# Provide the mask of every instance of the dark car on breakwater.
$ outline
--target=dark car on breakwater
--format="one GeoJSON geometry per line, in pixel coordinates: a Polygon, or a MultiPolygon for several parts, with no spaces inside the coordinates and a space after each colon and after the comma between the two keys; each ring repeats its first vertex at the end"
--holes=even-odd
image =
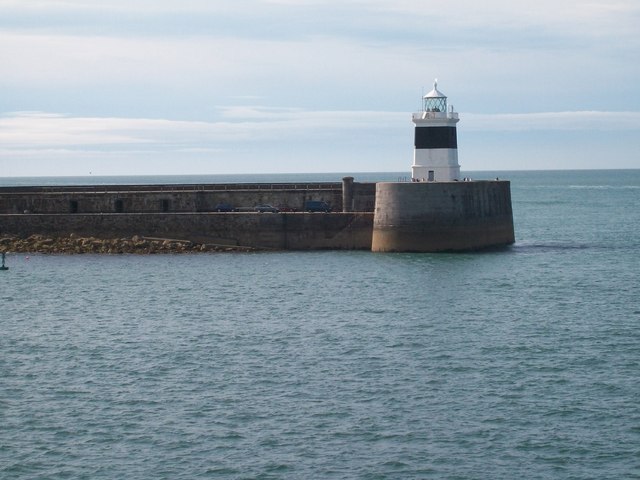
{"type": "Polygon", "coordinates": [[[235,210],[233,206],[227,203],[220,203],[215,206],[214,210],[217,212],[234,212],[235,210]]]}
{"type": "Polygon", "coordinates": [[[278,213],[279,209],[271,205],[267,204],[261,204],[256,206],[255,205],[254,209],[256,212],[263,213],[267,212],[272,213],[278,213]]]}
{"type": "Polygon", "coordinates": [[[310,212],[322,212],[327,213],[332,211],[330,205],[323,201],[305,201],[305,211],[310,212]]]}

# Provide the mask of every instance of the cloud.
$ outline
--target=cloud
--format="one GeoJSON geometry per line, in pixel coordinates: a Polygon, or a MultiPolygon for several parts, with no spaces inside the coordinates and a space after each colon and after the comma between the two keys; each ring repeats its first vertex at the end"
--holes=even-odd
{"type": "MultiPolygon", "coordinates": [[[[211,122],[170,120],[166,119],[76,117],[42,112],[18,112],[0,116],[0,141],[5,151],[36,151],[40,148],[44,154],[51,149],[66,148],[97,150],[117,149],[135,151],[139,149],[172,151],[216,151],[265,143],[294,144],[333,139],[337,141],[349,131],[348,137],[358,140],[387,133],[411,135],[410,116],[404,112],[364,111],[310,111],[295,109],[238,106],[220,108],[219,120],[211,122]]],[[[460,128],[464,131],[551,131],[568,130],[579,131],[619,130],[640,131],[640,112],[586,112],[555,112],[520,114],[461,114],[460,128]]]]}
{"type": "MultiPolygon", "coordinates": [[[[452,78],[458,91],[477,89],[492,97],[501,92],[509,103],[540,86],[554,85],[558,90],[581,95],[580,102],[597,87],[586,85],[621,82],[638,74],[636,58],[640,39],[635,33],[640,17],[640,5],[628,0],[561,1],[544,0],[526,5],[505,0],[490,0],[480,3],[467,0],[451,3],[374,0],[317,1],[273,0],[216,1],[110,0],[94,3],[80,0],[27,2],[0,0],[0,75],[0,87],[77,89],[68,95],[85,95],[87,88],[102,88],[117,106],[119,92],[141,86],[176,91],[183,103],[191,100],[185,90],[220,98],[242,95],[272,96],[281,105],[288,94],[298,106],[318,108],[325,102],[336,100],[330,108],[364,108],[376,90],[382,103],[401,88],[418,88],[436,76],[452,78]],[[305,97],[305,89],[316,90],[305,97]]],[[[603,108],[598,104],[584,104],[581,108],[603,108]]],[[[578,105],[558,105],[562,108],[578,108],[578,105]]],[[[381,108],[392,108],[388,102],[381,108]]]]}
{"type": "Polygon", "coordinates": [[[83,95],[86,88],[103,88],[97,95],[109,95],[117,102],[117,93],[138,86],[172,89],[182,98],[194,95],[194,88],[206,95],[243,96],[262,96],[266,94],[293,95],[303,92],[308,99],[313,99],[323,92],[329,92],[331,87],[359,84],[358,90],[366,86],[365,75],[374,83],[384,82],[414,68],[412,56],[394,49],[377,49],[327,38],[314,38],[301,41],[261,40],[192,36],[181,38],[116,37],[94,35],[86,36],[0,31],[0,85],[15,88],[41,88],[76,89],[71,95],[83,95]]]}
{"type": "MultiPolygon", "coordinates": [[[[36,175],[71,175],[89,172],[114,175],[161,173],[220,173],[333,171],[348,168],[349,163],[357,170],[379,170],[386,145],[376,151],[374,146],[382,141],[393,144],[409,121],[405,113],[399,123],[396,115],[382,112],[310,111],[295,109],[252,107],[225,107],[219,109],[217,120],[209,122],[138,118],[75,117],[41,112],[16,112],[0,116],[0,163],[3,175],[13,176],[36,175]]],[[[410,130],[406,130],[408,138],[400,142],[408,147],[410,130]]]]}
{"type": "MultiPolygon", "coordinates": [[[[213,173],[365,171],[405,171],[411,164],[413,132],[410,113],[377,111],[320,111],[291,108],[233,106],[219,108],[216,121],[186,121],[166,119],[102,117],[76,117],[44,112],[15,112],[0,116],[0,163],[4,176],[39,175],[76,175],[89,173],[108,175],[192,173],[213,173]]],[[[595,139],[608,137],[592,134],[599,130],[610,130],[620,138],[635,137],[640,129],[640,112],[548,112],[527,114],[460,114],[459,140],[462,147],[461,161],[466,169],[523,169],[531,162],[541,169],[547,164],[539,158],[539,150],[531,145],[556,141],[562,131],[565,139],[591,137],[595,139]],[[513,162],[514,155],[521,160],[513,162]]],[[[590,153],[579,149],[582,164],[568,155],[576,147],[570,144],[551,152],[569,168],[584,168],[598,161],[589,159],[590,153]]],[[[609,166],[628,166],[629,158],[621,157],[609,166]]],[[[606,145],[592,145],[592,150],[602,152],[606,145]]],[[[550,154],[542,157],[549,163],[550,154]]]]}
{"type": "Polygon", "coordinates": [[[520,37],[535,38],[546,45],[545,38],[606,38],[612,35],[628,35],[634,39],[640,8],[633,0],[593,0],[587,3],[580,0],[539,0],[525,5],[507,0],[460,0],[456,2],[418,2],[407,0],[323,0],[319,1],[279,0],[254,0],[232,1],[185,0],[178,2],[171,0],[107,0],[92,3],[85,0],[35,1],[0,0],[3,15],[0,19],[0,27],[54,32],[63,34],[80,33],[137,36],[222,36],[238,38],[299,40],[316,36],[350,39],[359,43],[394,43],[429,39],[432,44],[446,47],[465,44],[472,38],[479,44],[497,44],[509,36],[509,45],[521,44],[520,37]]]}
{"type": "Polygon", "coordinates": [[[287,137],[298,142],[301,136],[306,138],[319,137],[325,138],[342,133],[346,130],[358,131],[363,129],[383,131],[398,123],[407,121],[406,114],[365,111],[306,111],[298,109],[244,107],[224,107],[220,109],[220,119],[214,122],[184,121],[162,119],[75,117],[43,112],[15,112],[0,117],[0,143],[6,148],[33,150],[37,148],[47,149],[60,146],[74,147],[107,148],[113,146],[129,146],[133,149],[142,144],[148,149],[206,150],[220,146],[231,146],[249,142],[286,142],[287,137]]]}
{"type": "Polygon", "coordinates": [[[640,131],[640,112],[573,111],[569,112],[514,113],[504,114],[463,114],[464,128],[473,131],[557,131],[561,130],[566,131],[640,131]]]}

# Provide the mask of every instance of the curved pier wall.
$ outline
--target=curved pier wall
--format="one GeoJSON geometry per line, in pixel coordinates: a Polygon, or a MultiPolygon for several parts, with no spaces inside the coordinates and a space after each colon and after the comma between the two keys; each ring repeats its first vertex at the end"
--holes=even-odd
{"type": "Polygon", "coordinates": [[[0,236],[11,235],[26,237],[35,234],[54,236],[65,236],[73,233],[80,236],[94,236],[100,238],[114,238],[131,237],[135,235],[150,237],[183,240],[209,244],[285,250],[336,249],[370,249],[373,213],[251,213],[153,213],[93,214],[18,214],[0,215],[0,236]]]}
{"type": "Polygon", "coordinates": [[[511,244],[515,241],[511,202],[510,181],[471,181],[457,182],[377,183],[376,203],[372,239],[372,250],[379,252],[428,252],[473,250],[511,244]]]}

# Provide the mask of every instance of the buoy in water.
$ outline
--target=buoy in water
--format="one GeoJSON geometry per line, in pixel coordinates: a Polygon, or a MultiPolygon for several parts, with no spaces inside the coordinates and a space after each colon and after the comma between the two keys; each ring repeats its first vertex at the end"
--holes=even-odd
{"type": "Polygon", "coordinates": [[[2,265],[0,266],[0,270],[7,270],[10,268],[5,266],[5,258],[6,254],[3,252],[1,255],[2,261],[2,265]]]}

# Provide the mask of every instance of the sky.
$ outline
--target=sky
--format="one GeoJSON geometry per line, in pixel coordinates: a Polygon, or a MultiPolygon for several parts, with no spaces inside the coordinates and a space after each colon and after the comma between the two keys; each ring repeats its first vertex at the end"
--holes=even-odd
{"type": "Polygon", "coordinates": [[[421,96],[432,88],[434,79],[460,116],[458,127],[458,156],[463,171],[626,168],[640,168],[640,2],[636,0],[458,0],[451,2],[392,0],[0,0],[0,177],[47,176],[355,172],[410,172],[413,154],[412,112],[421,111],[421,96]]]}

